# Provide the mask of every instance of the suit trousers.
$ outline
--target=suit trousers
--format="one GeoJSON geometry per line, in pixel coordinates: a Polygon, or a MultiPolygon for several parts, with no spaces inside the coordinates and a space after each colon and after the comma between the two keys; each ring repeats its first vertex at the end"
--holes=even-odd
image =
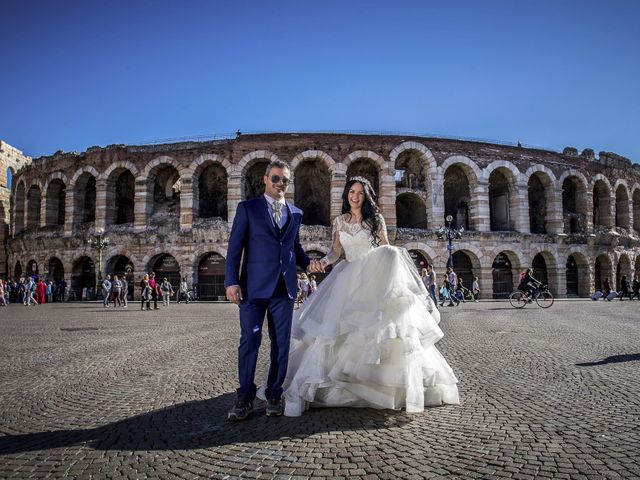
{"type": "Polygon", "coordinates": [[[283,278],[281,277],[270,299],[248,299],[240,304],[240,323],[241,331],[240,344],[238,350],[238,370],[240,386],[237,391],[237,399],[253,401],[256,394],[256,387],[254,380],[258,353],[261,343],[264,320],[266,313],[269,337],[271,344],[270,365],[265,393],[268,400],[277,400],[281,398],[283,391],[283,385],[287,372],[294,299],[290,298],[283,278]]]}

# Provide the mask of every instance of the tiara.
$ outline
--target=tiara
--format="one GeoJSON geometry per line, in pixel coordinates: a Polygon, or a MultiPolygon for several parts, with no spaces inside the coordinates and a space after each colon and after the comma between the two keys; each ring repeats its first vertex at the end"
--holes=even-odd
{"type": "Polygon", "coordinates": [[[370,181],[365,178],[361,176],[353,176],[348,179],[348,182],[357,181],[370,186],[371,185],[370,181]]]}

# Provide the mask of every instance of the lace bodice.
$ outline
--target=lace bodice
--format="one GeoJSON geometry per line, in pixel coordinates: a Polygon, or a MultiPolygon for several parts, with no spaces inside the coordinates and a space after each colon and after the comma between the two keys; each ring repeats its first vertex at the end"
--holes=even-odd
{"type": "MultiPolygon", "coordinates": [[[[354,261],[363,258],[367,253],[373,249],[371,234],[368,227],[364,226],[359,223],[352,223],[348,221],[348,215],[344,214],[335,218],[332,225],[332,234],[333,242],[332,251],[321,260],[327,265],[333,263],[340,258],[343,251],[347,261],[354,261]]],[[[384,220],[380,215],[381,224],[378,233],[380,240],[380,245],[388,244],[387,234],[384,220]]]]}

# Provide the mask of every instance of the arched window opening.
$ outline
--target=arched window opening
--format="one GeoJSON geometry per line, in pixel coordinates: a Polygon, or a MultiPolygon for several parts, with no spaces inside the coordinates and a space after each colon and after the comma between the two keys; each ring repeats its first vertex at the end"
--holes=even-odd
{"type": "MultiPolygon", "coordinates": [[[[379,168],[376,163],[369,159],[357,159],[348,166],[346,174],[347,180],[355,176],[361,176],[367,179],[371,184],[377,197],[379,198],[379,168]]],[[[380,200],[376,199],[377,203],[380,200]]]]}
{"type": "Polygon", "coordinates": [[[162,254],[154,257],[149,264],[150,266],[149,271],[154,272],[156,281],[161,283],[165,277],[172,285],[174,291],[177,293],[181,279],[179,264],[173,256],[169,254],[162,254]]]}
{"type": "Polygon", "coordinates": [[[427,220],[426,207],[424,200],[416,194],[412,193],[403,193],[397,197],[396,204],[397,226],[400,228],[405,228],[424,229],[428,228],[427,220]]]}
{"type": "Polygon", "coordinates": [[[603,180],[599,180],[595,182],[593,192],[593,222],[594,226],[611,226],[611,195],[609,189],[603,180]]]}
{"type": "Polygon", "coordinates": [[[71,279],[70,300],[91,300],[95,298],[96,276],[94,262],[89,257],[83,256],[74,262],[72,269],[71,279]]]}
{"type": "Polygon", "coordinates": [[[427,181],[426,183],[427,174],[426,170],[427,166],[424,161],[422,154],[417,150],[405,150],[397,157],[395,165],[396,175],[395,174],[396,184],[396,188],[401,189],[403,188],[412,190],[427,191],[427,181]]]}
{"type": "Polygon", "coordinates": [[[586,226],[586,212],[584,209],[585,203],[584,196],[586,192],[576,177],[568,177],[563,181],[562,190],[562,198],[564,225],[564,229],[565,233],[584,233],[586,226]]]}
{"type": "Polygon", "coordinates": [[[530,177],[528,184],[528,197],[529,209],[530,233],[547,234],[546,224],[547,202],[545,192],[545,187],[539,177],[535,174],[530,177]]]}
{"type": "Polygon", "coordinates": [[[112,276],[117,275],[119,279],[126,279],[127,283],[127,291],[128,299],[133,299],[133,296],[136,285],[135,284],[135,268],[133,263],[126,255],[117,255],[110,258],[106,265],[105,273],[112,276]]]}
{"type": "Polygon", "coordinates": [[[463,169],[457,165],[452,165],[446,170],[444,178],[444,190],[445,218],[450,214],[453,218],[451,226],[454,228],[462,227],[467,230],[469,229],[469,219],[470,191],[469,180],[463,169]]]}
{"type": "Polygon", "coordinates": [[[629,197],[626,189],[623,185],[619,185],[616,191],[616,204],[615,221],[616,227],[628,229],[630,224],[629,211],[630,213],[629,197]]]}
{"type": "Polygon", "coordinates": [[[465,252],[461,251],[455,251],[452,258],[454,272],[461,278],[465,287],[470,289],[472,285],[474,275],[474,271],[472,262],[469,256],[465,252]]]}
{"type": "Polygon", "coordinates": [[[511,262],[505,252],[500,252],[494,259],[492,265],[493,289],[493,298],[498,299],[507,298],[514,289],[513,284],[513,274],[511,262]]]}
{"type": "Polygon", "coordinates": [[[571,255],[567,258],[566,267],[566,291],[567,297],[579,297],[579,288],[578,265],[576,259],[571,255]]]}
{"type": "Polygon", "coordinates": [[[248,168],[246,170],[243,176],[243,196],[244,200],[252,199],[264,194],[265,187],[264,182],[264,178],[266,171],[266,169],[270,162],[267,160],[257,160],[248,168]]]}
{"type": "Polygon", "coordinates": [[[225,300],[226,290],[224,286],[224,282],[226,262],[225,258],[216,253],[209,253],[201,258],[198,268],[198,292],[200,300],[225,300]]]}
{"type": "Polygon", "coordinates": [[[46,196],[46,203],[45,222],[47,226],[55,226],[64,225],[65,219],[66,186],[62,180],[58,179],[53,179],[48,186],[46,196]]]}
{"type": "Polygon", "coordinates": [[[318,160],[308,160],[303,162],[296,168],[294,180],[295,182],[295,191],[294,204],[303,210],[303,216],[302,223],[306,225],[319,225],[330,226],[331,188],[331,175],[328,169],[324,163],[318,160]]]}
{"type": "Polygon", "coordinates": [[[509,181],[504,173],[497,168],[490,174],[488,189],[489,193],[490,223],[491,231],[508,231],[513,230],[512,225],[512,219],[510,213],[511,198],[509,181]]]}
{"type": "Polygon", "coordinates": [[[532,263],[533,277],[544,284],[548,284],[548,274],[547,265],[543,255],[539,253],[533,259],[532,263]]]}
{"type": "Polygon", "coordinates": [[[41,201],[41,191],[39,187],[35,185],[32,185],[29,190],[27,196],[27,228],[39,227],[40,223],[41,201]]]}
{"type": "Polygon", "coordinates": [[[227,173],[224,167],[217,163],[213,163],[203,170],[198,179],[198,212],[200,218],[220,218],[226,221],[228,217],[227,196],[227,173]]]}
{"type": "Polygon", "coordinates": [[[95,221],[96,191],[96,179],[89,173],[85,171],[78,179],[76,183],[74,195],[75,199],[75,214],[74,223],[90,223],[95,221]]]}

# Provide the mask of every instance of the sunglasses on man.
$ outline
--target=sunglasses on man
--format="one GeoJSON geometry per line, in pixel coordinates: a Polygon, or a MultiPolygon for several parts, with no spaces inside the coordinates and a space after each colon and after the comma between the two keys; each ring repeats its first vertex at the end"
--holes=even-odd
{"type": "Polygon", "coordinates": [[[282,177],[278,175],[274,174],[275,175],[271,175],[270,179],[272,183],[277,184],[281,182],[285,186],[289,185],[291,183],[291,179],[287,177],[283,176],[282,177]]]}

